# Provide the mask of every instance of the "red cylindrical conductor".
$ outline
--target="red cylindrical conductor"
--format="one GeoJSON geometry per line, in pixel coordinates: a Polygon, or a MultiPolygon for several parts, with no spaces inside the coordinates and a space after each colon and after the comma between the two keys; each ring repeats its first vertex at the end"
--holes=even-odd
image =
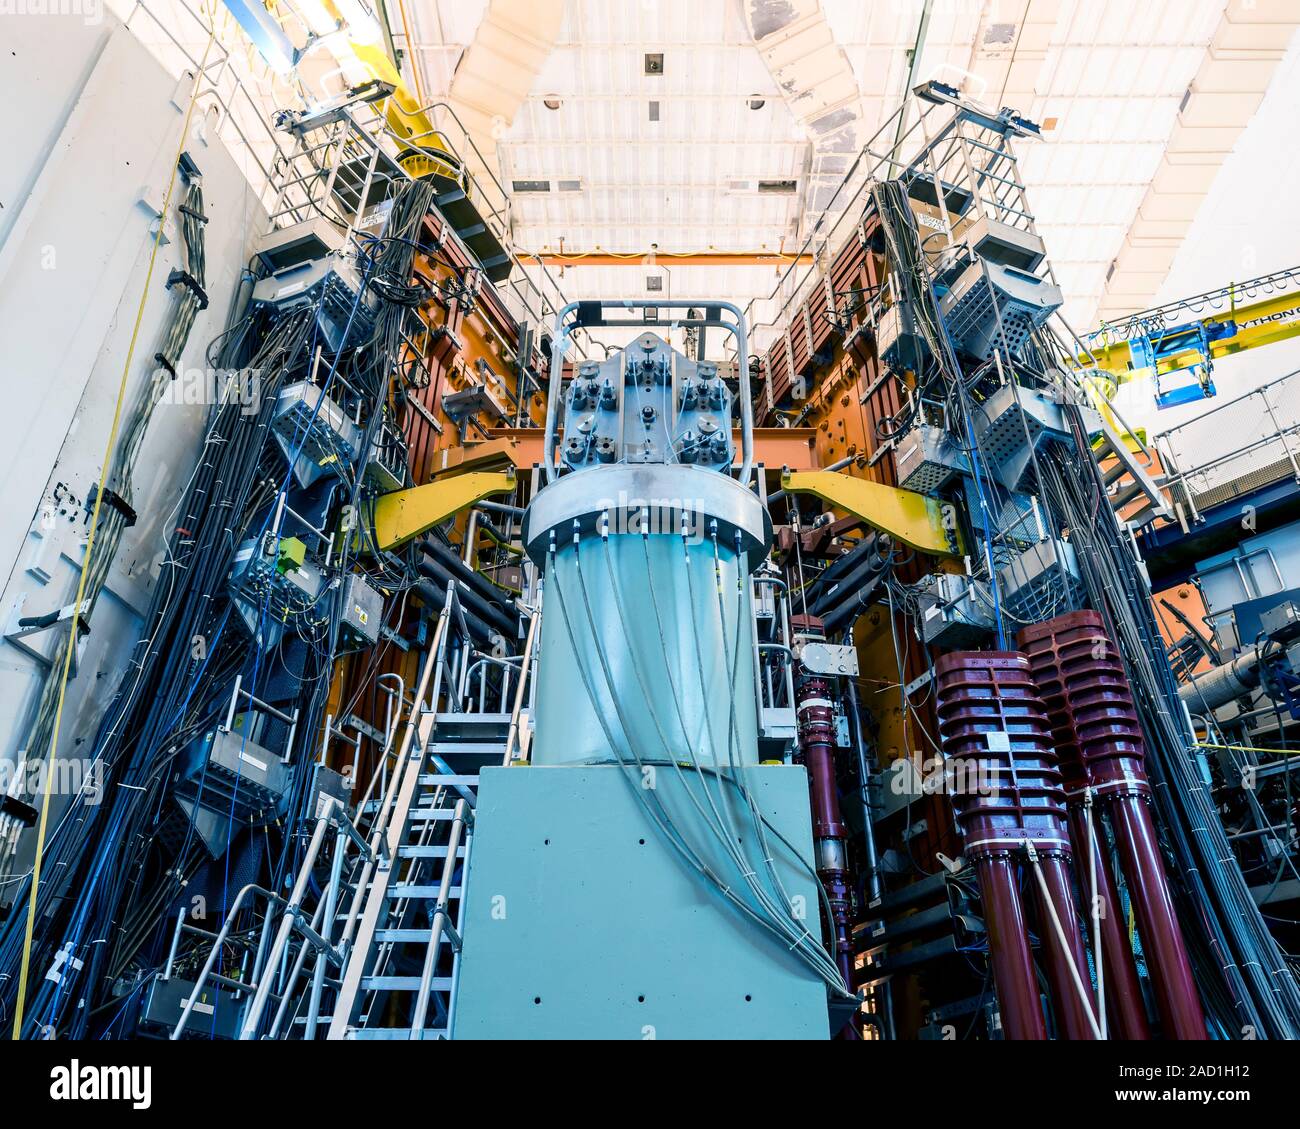
{"type": "Polygon", "coordinates": [[[1150,786],[1145,769],[1141,727],[1117,647],[1107,635],[1100,614],[1087,609],[1023,629],[1019,637],[1048,708],[1071,803],[1082,803],[1085,789],[1091,788],[1109,815],[1140,934],[1147,952],[1156,999],[1166,1034],[1179,1039],[1206,1039],[1203,1014],[1167,884],[1150,814],[1150,786]]]}
{"type": "MultiPolygon", "coordinates": [[[[826,678],[809,674],[800,664],[796,669],[796,698],[800,759],[808,772],[813,832],[817,857],[816,871],[826,894],[830,909],[830,919],[827,923],[831,952],[849,989],[855,989],[855,975],[851,912],[851,892],[846,860],[847,831],[840,808],[834,759],[835,743],[834,707],[831,684],[826,678]]],[[[794,626],[805,632],[821,635],[821,621],[813,617],[795,617],[794,626]]],[[[857,1019],[840,1031],[844,1037],[857,1035],[857,1019]]]]}
{"type": "MultiPolygon", "coordinates": [[[[1089,831],[1086,807],[1082,804],[1069,804],[1068,808],[1078,877],[1086,903],[1092,898],[1091,867],[1095,869],[1102,953],[1105,970],[1105,996],[1112,1034],[1126,1041],[1149,1040],[1150,1032],[1140,985],[1110,862],[1101,845],[1100,810],[1095,811],[1091,837],[1089,831]],[[1090,846],[1093,859],[1087,861],[1090,846]]],[[[1093,914],[1085,914],[1086,921],[1093,922],[1093,914]]]]}
{"type": "Polygon", "coordinates": [[[1027,930],[1019,894],[1016,862],[1006,851],[981,855],[974,863],[980,890],[989,947],[989,958],[997,995],[1004,1037],[1010,1040],[1046,1040],[1047,1034],[1027,930]]]}
{"type": "MultiPolygon", "coordinates": [[[[1024,927],[1024,912],[1014,870],[1014,857],[1031,844],[1048,887],[1066,943],[1062,945],[1044,905],[1043,950],[1063,1033],[1072,1038],[1091,1038],[1092,1028],[1084,1001],[1066,962],[1081,959],[1082,941],[1068,883],[1059,879],[1069,860],[1069,840],[1060,775],[1049,741],[1047,720],[1025,656],[1012,652],[959,652],[940,657],[935,667],[937,712],[942,743],[950,762],[950,791],[965,845],[980,879],[995,983],[1008,1037],[1041,1038],[1046,1036],[1038,1003],[1039,994],[1024,927]],[[1036,1024],[1029,1013],[1038,1012],[1036,1024]]],[[[1086,962],[1074,967],[1086,990],[1086,962]]]]}

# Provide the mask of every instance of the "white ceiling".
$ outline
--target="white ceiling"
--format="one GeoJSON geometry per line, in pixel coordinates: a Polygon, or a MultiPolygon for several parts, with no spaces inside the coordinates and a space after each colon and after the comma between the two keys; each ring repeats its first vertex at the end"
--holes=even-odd
{"type": "MultiPolygon", "coordinates": [[[[938,78],[995,107],[1006,102],[1044,126],[1043,140],[1018,146],[1023,175],[1075,327],[1089,327],[1109,292],[1107,311],[1155,294],[1221,163],[1254,111],[1300,13],[1292,0],[822,0],[759,0],[564,0],[560,30],[518,109],[492,133],[502,181],[547,180],[551,192],[512,194],[513,241],[519,252],[616,252],[631,266],[565,266],[562,286],[570,297],[643,295],[646,276],[657,273],[672,296],[746,299],[770,292],[776,271],[768,266],[690,266],[672,257],[707,251],[748,253],[796,250],[811,221],[805,211],[814,156],[806,113],[792,113],[786,101],[802,94],[793,84],[784,94],[773,78],[771,40],[756,48],[748,28],[811,11],[834,41],[833,55],[856,82],[861,136],[866,138],[894,109],[911,81],[938,78]],[[756,191],[757,181],[795,181],[790,194],[756,191]],[[663,53],[663,75],[644,74],[645,53],[663,53]],[[577,191],[555,191],[559,179],[578,181],[577,191]],[[911,52],[923,23],[922,49],[913,63],[911,52]],[[640,261],[657,245],[657,268],[640,261]],[[1189,125],[1202,127],[1188,151],[1189,125]]],[[[446,98],[468,47],[502,12],[527,34],[530,5],[519,0],[384,0],[396,44],[407,56],[403,67],[425,101],[446,98]]]]}

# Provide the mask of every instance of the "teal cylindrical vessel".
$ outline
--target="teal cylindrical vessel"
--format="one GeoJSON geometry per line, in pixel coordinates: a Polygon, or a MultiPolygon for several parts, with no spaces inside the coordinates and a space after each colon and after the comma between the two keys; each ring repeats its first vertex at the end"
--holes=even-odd
{"type": "Polygon", "coordinates": [[[685,467],[615,467],[579,471],[545,489],[529,512],[526,535],[531,554],[544,571],[545,585],[531,761],[536,766],[696,759],[706,767],[758,763],[756,682],[749,570],[755,555],[765,553],[770,531],[765,510],[755,495],[722,474],[685,467]],[[685,513],[687,534],[679,533],[685,513]]]}

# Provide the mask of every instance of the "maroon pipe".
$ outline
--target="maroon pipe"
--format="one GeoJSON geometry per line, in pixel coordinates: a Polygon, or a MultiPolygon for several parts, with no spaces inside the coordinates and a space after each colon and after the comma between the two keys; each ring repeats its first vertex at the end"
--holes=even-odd
{"type": "MultiPolygon", "coordinates": [[[[800,665],[795,669],[799,747],[799,756],[808,772],[817,872],[829,902],[830,918],[826,923],[830,951],[850,991],[857,989],[851,915],[852,906],[845,847],[848,832],[840,809],[834,761],[835,739],[832,691],[826,679],[806,672],[800,665]]],[[[792,624],[800,633],[821,635],[822,623],[814,617],[793,617],[792,624]]],[[[859,1035],[856,1016],[840,1033],[842,1037],[853,1038],[859,1035]]]]}
{"type": "MultiPolygon", "coordinates": [[[[1031,843],[1067,940],[1062,946],[1045,912],[1042,935],[1044,960],[1063,1035],[1070,1038],[1093,1038],[1092,1026],[1066,961],[1082,958],[1082,939],[1068,881],[1069,839],[1060,773],[1049,741],[1046,715],[1025,656],[1016,652],[958,652],[942,656],[935,664],[936,702],[941,740],[953,770],[949,787],[966,851],[976,866],[989,936],[990,960],[1008,1038],[1046,1038],[1014,860],[1031,843]]],[[[1088,966],[1077,965],[1082,980],[1088,966]]]]}
{"type": "Polygon", "coordinates": [[[1139,934],[1146,946],[1158,1007],[1166,1035],[1181,1040],[1207,1040],[1205,1021],[1157,846],[1148,798],[1129,795],[1114,798],[1109,805],[1112,826],[1131,897],[1139,934]]]}
{"type": "Polygon", "coordinates": [[[1027,929],[1019,896],[1016,863],[1008,852],[984,853],[973,862],[980,889],[989,947],[989,955],[1004,1035],[1007,1040],[1045,1040],[1047,1035],[1027,929]]]}
{"type": "Polygon", "coordinates": [[[1066,941],[1063,945],[1035,880],[1038,929],[1043,955],[1044,970],[1049,983],[1061,1035],[1070,1040],[1092,1040],[1097,1037],[1093,1026],[1094,1006],[1087,994],[1090,987],[1089,967],[1072,890],[1069,857],[1058,853],[1039,858],[1039,866],[1066,941]],[[1075,981],[1070,969],[1071,963],[1078,972],[1079,985],[1075,981]]]}
{"type": "Polygon", "coordinates": [[[1204,1016],[1168,888],[1149,810],[1151,790],[1144,763],[1145,752],[1137,713],[1117,647],[1107,635],[1099,613],[1086,609],[1023,629],[1018,640],[1027,654],[1047,706],[1071,798],[1079,802],[1085,789],[1090,787],[1109,815],[1140,935],[1149,958],[1148,964],[1165,1035],[1180,1039],[1206,1039],[1204,1016]]]}
{"type": "MultiPolygon", "coordinates": [[[[1092,855],[1101,915],[1100,927],[1102,954],[1105,970],[1105,994],[1110,1020],[1110,1034],[1125,1041],[1144,1041],[1150,1039],[1150,1031],[1131,946],[1128,939],[1110,860],[1102,849],[1100,840],[1099,811],[1094,814],[1093,835],[1089,836],[1087,809],[1083,804],[1072,804],[1068,806],[1078,881],[1086,900],[1092,898],[1091,875],[1087,855],[1092,855]]],[[[1087,921],[1092,922],[1092,914],[1084,914],[1087,921]]]]}

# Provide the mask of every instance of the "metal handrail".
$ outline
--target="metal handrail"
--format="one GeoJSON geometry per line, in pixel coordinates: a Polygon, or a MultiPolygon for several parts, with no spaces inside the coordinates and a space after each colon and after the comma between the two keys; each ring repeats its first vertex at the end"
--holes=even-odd
{"type": "Polygon", "coordinates": [[[1300,482],[1300,453],[1287,438],[1300,432],[1300,419],[1284,424],[1278,419],[1276,407],[1269,395],[1269,391],[1300,375],[1300,370],[1293,370],[1229,401],[1216,405],[1195,418],[1156,434],[1151,440],[1167,472],[1165,487],[1171,491],[1175,486],[1183,487],[1183,496],[1192,508],[1194,520],[1201,520],[1192,496],[1191,479],[1206,476],[1215,469],[1268,446],[1279,443],[1291,465],[1296,479],[1300,482]],[[1175,441],[1175,437],[1202,429],[1208,421],[1217,422],[1215,416],[1256,398],[1260,399],[1274,430],[1188,468],[1179,465],[1179,445],[1175,441]]]}
{"type": "Polygon", "coordinates": [[[521,718],[530,677],[535,669],[539,638],[539,629],[542,611],[543,580],[538,578],[536,602],[532,612],[522,654],[521,673],[516,692],[506,739],[503,765],[507,767],[516,762],[516,744],[520,739],[521,718]]]}

